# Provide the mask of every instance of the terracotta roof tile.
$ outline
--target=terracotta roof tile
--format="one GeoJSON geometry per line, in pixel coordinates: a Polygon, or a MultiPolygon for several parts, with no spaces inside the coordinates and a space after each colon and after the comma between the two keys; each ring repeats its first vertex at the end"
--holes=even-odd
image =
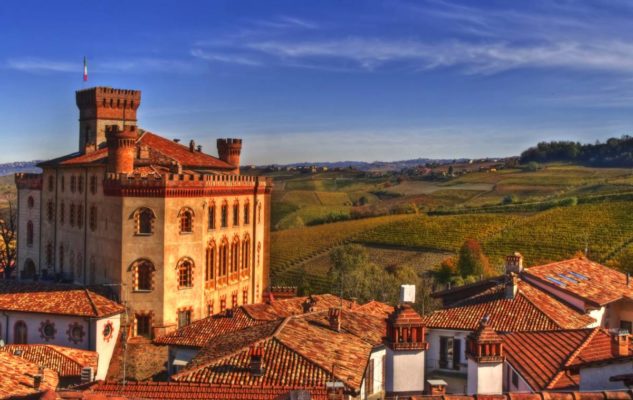
{"type": "Polygon", "coordinates": [[[334,364],[334,375],[348,387],[356,390],[360,388],[370,353],[374,346],[381,343],[384,335],[386,323],[384,317],[343,309],[341,313],[341,330],[338,332],[330,328],[327,311],[322,311],[293,316],[240,330],[236,335],[219,336],[209,342],[187,367],[172,378],[178,381],[199,381],[218,384],[289,385],[296,387],[322,387],[334,364]],[[263,346],[264,350],[263,360],[266,370],[263,377],[255,378],[250,374],[248,354],[251,346],[263,346]]]}
{"type": "Polygon", "coordinates": [[[23,396],[30,395],[56,388],[58,384],[58,378],[57,373],[50,369],[45,368],[43,372],[43,378],[38,391],[33,387],[34,377],[39,372],[39,366],[21,357],[15,356],[7,352],[0,352],[0,398],[4,398],[12,396],[23,396]]]}
{"type": "MultiPolygon", "coordinates": [[[[269,304],[265,303],[245,305],[234,310],[229,318],[229,311],[196,321],[189,325],[164,336],[155,339],[154,343],[164,345],[170,345],[192,347],[201,347],[214,338],[230,332],[234,332],[245,328],[261,324],[265,322],[279,319],[294,315],[301,315],[304,311],[303,305],[309,297],[296,297],[280,300],[276,300],[269,304]]],[[[352,308],[354,303],[329,294],[312,296],[312,311],[321,311],[338,306],[342,303],[343,307],[352,308]]],[[[362,306],[354,309],[363,314],[375,314],[378,308],[386,309],[390,306],[380,306],[374,304],[366,308],[362,306]]]]}
{"type": "Polygon", "coordinates": [[[547,392],[525,393],[508,393],[500,395],[455,395],[433,396],[429,395],[423,396],[412,396],[411,400],[433,399],[440,400],[475,400],[479,399],[494,400],[542,400],[546,399],[551,400],[633,400],[633,391],[627,390],[619,391],[580,392],[547,392]]]}
{"type": "Polygon", "coordinates": [[[92,367],[95,372],[97,368],[98,355],[96,352],[77,349],[53,345],[40,344],[20,345],[11,344],[0,347],[0,352],[4,352],[21,357],[33,363],[55,371],[61,377],[77,377],[81,375],[81,369],[84,367],[92,367]],[[20,355],[16,355],[16,350],[22,351],[20,355]]]}
{"type": "Polygon", "coordinates": [[[72,285],[53,284],[34,282],[26,283],[11,281],[0,281],[0,310],[7,311],[16,311],[40,313],[92,317],[104,317],[124,312],[124,307],[120,304],[90,290],[72,285]]]}
{"type": "Polygon", "coordinates": [[[507,360],[526,382],[531,386],[533,390],[558,389],[577,387],[579,380],[577,375],[568,376],[565,372],[566,365],[573,356],[598,329],[583,329],[577,330],[530,332],[515,332],[502,335],[505,353],[507,360]]]}
{"type": "Polygon", "coordinates": [[[584,258],[572,259],[529,268],[524,271],[528,278],[532,277],[550,286],[597,305],[604,305],[623,298],[633,299],[633,287],[626,285],[626,275],[620,272],[584,258]]]}
{"type": "MultiPolygon", "coordinates": [[[[74,391],[62,391],[57,393],[60,398],[65,399],[103,400],[108,399],[141,399],[174,400],[178,399],[187,400],[191,399],[210,400],[240,399],[245,400],[273,400],[282,399],[294,389],[287,386],[265,387],[231,385],[219,386],[201,383],[177,382],[128,382],[124,385],[116,382],[100,382],[81,393],[74,391]]],[[[311,400],[327,400],[327,395],[324,387],[310,389],[311,400]]]]}
{"type": "Polygon", "coordinates": [[[594,319],[567,305],[557,300],[549,294],[524,281],[519,281],[516,296],[512,299],[506,299],[505,294],[505,283],[502,282],[492,287],[482,287],[482,292],[464,299],[448,308],[434,312],[423,317],[424,323],[430,328],[439,328],[465,330],[475,330],[484,316],[489,315],[492,329],[499,331],[530,331],[583,328],[595,322],[594,319]]]}

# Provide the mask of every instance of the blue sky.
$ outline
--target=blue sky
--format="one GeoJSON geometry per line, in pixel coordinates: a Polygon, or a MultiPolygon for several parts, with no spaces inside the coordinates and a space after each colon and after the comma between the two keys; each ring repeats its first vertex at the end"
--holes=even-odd
{"type": "Polygon", "coordinates": [[[89,86],[102,85],[143,90],[143,101],[138,113],[141,127],[186,141],[192,138],[214,155],[216,137],[242,137],[244,141],[243,162],[256,164],[345,160],[395,160],[421,157],[446,158],[514,155],[540,140],[570,139],[590,142],[633,132],[633,2],[627,0],[429,1],[181,1],[0,1],[0,135],[2,142],[0,162],[48,158],[76,150],[78,123],[73,91],[86,87],[82,81],[82,59],[88,56],[89,86]]]}

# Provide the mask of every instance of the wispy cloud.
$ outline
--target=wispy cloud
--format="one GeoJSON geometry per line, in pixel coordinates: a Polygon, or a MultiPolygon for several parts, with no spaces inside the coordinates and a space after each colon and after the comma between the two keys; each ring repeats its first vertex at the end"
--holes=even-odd
{"type": "MultiPolygon", "coordinates": [[[[167,59],[153,58],[124,58],[126,59],[98,60],[89,60],[89,71],[110,73],[123,72],[129,73],[142,72],[189,72],[194,70],[195,66],[188,60],[167,59]]],[[[75,73],[82,70],[82,61],[73,62],[30,57],[24,58],[12,58],[7,60],[4,64],[5,68],[30,73],[75,73]]]]}
{"type": "Polygon", "coordinates": [[[228,63],[244,65],[249,66],[259,66],[263,63],[252,58],[247,57],[233,54],[223,53],[216,53],[204,51],[198,48],[191,49],[191,55],[197,58],[208,61],[215,61],[224,63],[228,63]]]}

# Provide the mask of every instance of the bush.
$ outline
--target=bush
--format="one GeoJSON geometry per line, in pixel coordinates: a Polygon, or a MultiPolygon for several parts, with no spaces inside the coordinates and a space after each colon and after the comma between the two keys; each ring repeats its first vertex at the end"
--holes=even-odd
{"type": "Polygon", "coordinates": [[[534,172],[540,169],[540,165],[536,162],[534,161],[527,163],[523,168],[524,171],[530,172],[534,172]]]}

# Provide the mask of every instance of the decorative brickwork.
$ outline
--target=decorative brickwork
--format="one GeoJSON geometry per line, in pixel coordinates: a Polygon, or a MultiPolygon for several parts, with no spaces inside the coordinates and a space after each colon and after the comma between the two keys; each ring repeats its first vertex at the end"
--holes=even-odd
{"type": "Polygon", "coordinates": [[[41,322],[39,330],[40,334],[40,336],[43,340],[48,342],[49,341],[55,338],[57,331],[55,327],[55,323],[47,319],[47,320],[41,322]]]}
{"type": "Polygon", "coordinates": [[[69,327],[66,333],[68,336],[68,340],[76,344],[82,342],[85,335],[86,334],[84,328],[80,323],[75,322],[70,324],[69,323],[69,327]]]}

